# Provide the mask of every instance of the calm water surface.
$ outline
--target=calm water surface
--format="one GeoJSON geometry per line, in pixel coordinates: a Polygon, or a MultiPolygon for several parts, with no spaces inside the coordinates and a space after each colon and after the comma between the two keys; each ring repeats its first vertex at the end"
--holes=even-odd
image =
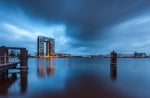
{"type": "Polygon", "coordinates": [[[21,75],[17,74],[17,77],[10,77],[9,79],[1,80],[0,81],[0,98],[22,98],[20,97],[27,98],[34,98],[32,97],[39,98],[111,98],[150,98],[150,59],[134,59],[130,58],[126,59],[118,59],[118,62],[117,67],[113,68],[110,65],[109,59],[107,58],[66,58],[44,59],[35,59],[31,58],[33,59],[29,59],[28,66],[29,67],[27,75],[21,75]]]}

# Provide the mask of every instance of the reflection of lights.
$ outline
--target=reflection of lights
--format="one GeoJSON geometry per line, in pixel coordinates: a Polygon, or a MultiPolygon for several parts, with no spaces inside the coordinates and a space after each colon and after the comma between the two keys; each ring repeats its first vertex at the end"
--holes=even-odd
{"type": "Polygon", "coordinates": [[[46,66],[44,66],[44,60],[46,59],[39,59],[38,71],[38,75],[41,77],[44,77],[50,75],[52,76],[54,72],[53,58],[52,57],[47,60],[46,61],[46,66]]]}
{"type": "Polygon", "coordinates": [[[51,75],[52,75],[54,71],[53,59],[54,58],[50,57],[49,64],[47,68],[47,73],[51,75]]]}
{"type": "Polygon", "coordinates": [[[42,77],[45,76],[44,71],[44,67],[42,66],[38,66],[38,75],[42,77]]]}
{"type": "Polygon", "coordinates": [[[47,74],[53,75],[54,71],[54,68],[50,66],[51,67],[47,67],[47,74]]]}
{"type": "Polygon", "coordinates": [[[38,75],[42,77],[46,75],[45,74],[43,64],[43,59],[39,59],[38,71],[38,75]]]}

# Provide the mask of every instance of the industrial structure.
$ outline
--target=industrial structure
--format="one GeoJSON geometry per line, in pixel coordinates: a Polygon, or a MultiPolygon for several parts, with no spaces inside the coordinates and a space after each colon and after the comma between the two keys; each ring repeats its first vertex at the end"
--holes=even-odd
{"type": "Polygon", "coordinates": [[[39,36],[37,39],[37,55],[39,58],[42,57],[50,57],[54,55],[55,39],[54,41],[54,39],[42,36],[39,36]],[[46,43],[46,53],[44,53],[44,43],[46,43]]]}
{"type": "Polygon", "coordinates": [[[27,52],[26,48],[14,47],[9,47],[1,46],[0,49],[0,76],[2,76],[7,77],[9,73],[8,74],[9,70],[15,69],[19,69],[20,71],[20,73],[27,73],[28,65],[27,67],[28,63],[28,50],[27,52]],[[16,56],[17,55],[11,56],[9,54],[9,50],[21,51],[20,52],[20,54],[16,56]],[[17,65],[19,64],[20,66],[17,65]]]}

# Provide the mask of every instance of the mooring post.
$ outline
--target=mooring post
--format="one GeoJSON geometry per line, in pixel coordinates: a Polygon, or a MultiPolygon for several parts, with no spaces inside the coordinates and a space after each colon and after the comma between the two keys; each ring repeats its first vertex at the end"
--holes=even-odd
{"type": "MultiPolygon", "coordinates": [[[[8,71],[7,66],[5,66],[5,78],[8,78],[8,71]]],[[[4,59],[4,64],[6,65],[7,61],[7,54],[5,52],[4,59]]]]}
{"type": "Polygon", "coordinates": [[[112,53],[111,51],[110,58],[110,64],[113,65],[117,65],[117,54],[114,50],[112,53]]]}
{"type": "Polygon", "coordinates": [[[117,78],[117,53],[114,51],[110,53],[110,79],[112,80],[116,80],[117,78]]]}
{"type": "MultiPolygon", "coordinates": [[[[1,46],[0,49],[0,57],[1,59],[0,64],[4,64],[4,66],[8,61],[7,57],[8,53],[8,49],[4,46],[1,46]]],[[[7,78],[8,76],[8,70],[6,66],[5,66],[4,71],[3,69],[0,73],[2,74],[2,77],[7,78]]]]}
{"type": "Polygon", "coordinates": [[[1,60],[1,64],[5,64],[6,63],[8,59],[6,57],[8,54],[8,50],[5,46],[1,46],[3,47],[0,47],[0,54],[1,60]]]}
{"type": "Polygon", "coordinates": [[[27,67],[28,63],[27,65],[28,61],[28,51],[24,48],[20,50],[20,72],[23,73],[27,73],[28,65],[27,67]]]}

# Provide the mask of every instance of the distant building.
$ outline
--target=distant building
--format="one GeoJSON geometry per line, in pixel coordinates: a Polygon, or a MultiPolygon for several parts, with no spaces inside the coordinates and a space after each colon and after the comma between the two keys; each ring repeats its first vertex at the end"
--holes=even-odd
{"type": "Polygon", "coordinates": [[[39,36],[37,40],[37,56],[40,57],[49,57],[54,55],[55,39],[54,41],[54,39],[42,36],[39,36]],[[46,43],[46,54],[44,54],[44,43],[46,43]]]}
{"type": "Polygon", "coordinates": [[[73,57],[73,55],[69,54],[56,53],[55,54],[54,56],[57,57],[73,57]]]}
{"type": "Polygon", "coordinates": [[[134,52],[134,57],[137,58],[142,58],[147,57],[147,54],[146,53],[142,53],[134,52]]]}
{"type": "Polygon", "coordinates": [[[118,57],[121,58],[131,58],[135,55],[133,54],[126,54],[118,53],[118,57]]]}

